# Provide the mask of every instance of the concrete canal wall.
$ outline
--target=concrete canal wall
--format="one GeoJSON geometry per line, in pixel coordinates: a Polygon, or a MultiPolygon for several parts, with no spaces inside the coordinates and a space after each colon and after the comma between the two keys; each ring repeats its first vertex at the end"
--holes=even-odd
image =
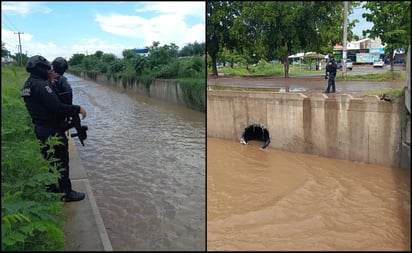
{"type": "Polygon", "coordinates": [[[301,152],[333,158],[356,161],[392,167],[400,167],[401,139],[401,130],[402,116],[405,112],[403,101],[399,99],[390,102],[382,101],[376,96],[369,96],[362,98],[354,98],[349,95],[332,95],[320,94],[306,95],[299,93],[284,93],[249,91],[219,91],[207,90],[207,136],[239,141],[244,129],[251,124],[260,124],[265,126],[269,131],[271,143],[268,147],[293,152],[301,152]]]}
{"type": "Polygon", "coordinates": [[[405,126],[402,132],[402,146],[401,151],[402,149],[401,160],[401,167],[410,169],[411,163],[411,46],[409,45],[408,49],[406,67],[406,73],[405,96],[405,101],[406,113],[405,126]]]}
{"type": "Polygon", "coordinates": [[[157,79],[152,82],[148,88],[143,84],[136,80],[128,80],[120,78],[117,79],[113,78],[108,78],[106,75],[87,72],[72,72],[70,73],[81,77],[87,80],[89,80],[119,88],[124,89],[148,96],[153,97],[177,104],[199,111],[204,112],[205,110],[205,89],[201,89],[203,93],[199,95],[194,91],[186,90],[185,93],[178,81],[166,79],[157,79]]]}

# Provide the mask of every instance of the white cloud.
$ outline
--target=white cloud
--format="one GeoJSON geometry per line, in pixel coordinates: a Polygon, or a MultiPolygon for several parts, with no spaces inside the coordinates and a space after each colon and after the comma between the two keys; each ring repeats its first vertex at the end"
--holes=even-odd
{"type": "Polygon", "coordinates": [[[74,54],[85,54],[89,55],[93,54],[97,51],[102,51],[105,53],[111,53],[121,58],[122,56],[122,52],[127,48],[129,48],[124,45],[120,44],[108,44],[102,40],[100,39],[92,38],[88,38],[90,39],[84,39],[81,44],[75,44],[71,46],[70,51],[72,52],[70,56],[74,54]]]}
{"type": "Polygon", "coordinates": [[[165,14],[176,14],[183,17],[188,16],[193,16],[200,17],[204,23],[205,17],[205,2],[191,2],[187,1],[175,2],[170,2],[165,1],[161,2],[143,2],[139,4],[144,6],[136,8],[136,12],[155,12],[165,14]]]}
{"type": "MultiPolygon", "coordinates": [[[[97,51],[100,50],[106,53],[112,53],[121,58],[123,50],[130,47],[124,45],[118,44],[108,44],[103,41],[99,39],[93,38],[83,39],[80,43],[69,46],[56,45],[55,43],[45,43],[40,41],[36,41],[33,35],[27,33],[21,34],[21,40],[23,55],[27,52],[29,57],[36,55],[40,55],[44,56],[47,60],[51,61],[57,57],[63,57],[69,59],[74,54],[93,54],[97,51]]],[[[2,40],[11,41],[16,41],[17,36],[15,35],[13,31],[2,29],[2,40]]],[[[10,51],[11,55],[14,55],[19,52],[17,46],[12,47],[6,45],[7,50],[10,51]]],[[[17,40],[16,46],[18,42],[17,40]]]]}
{"type": "Polygon", "coordinates": [[[190,28],[186,34],[182,41],[185,45],[189,43],[194,43],[195,41],[199,43],[204,42],[205,42],[205,25],[203,24],[199,24],[190,28]]]}
{"type": "Polygon", "coordinates": [[[14,1],[16,2],[2,2],[2,11],[7,11],[14,12],[22,16],[25,16],[31,13],[36,12],[49,13],[53,11],[48,7],[44,6],[42,2],[20,2],[14,1]]]}
{"type": "MultiPolygon", "coordinates": [[[[85,54],[93,54],[97,51],[100,50],[106,53],[112,53],[119,57],[122,57],[122,51],[126,49],[144,47],[152,45],[154,41],[159,41],[161,45],[173,43],[181,48],[189,43],[205,41],[205,2],[163,2],[142,2],[136,3],[137,9],[135,15],[106,14],[108,15],[99,14],[95,15],[94,19],[98,24],[102,30],[111,36],[107,39],[85,38],[76,40],[76,44],[71,45],[67,44],[60,45],[52,40],[46,40],[35,36],[36,34],[25,31],[21,36],[22,51],[30,56],[37,54],[43,55],[50,61],[59,56],[69,58],[74,54],[80,53],[85,54]],[[117,37],[125,38],[118,43],[109,42],[117,37]],[[193,20],[198,20],[198,24],[188,24],[188,19],[193,23],[193,20]]],[[[20,15],[24,16],[34,12],[49,13],[53,10],[44,6],[44,2],[2,2],[2,12],[6,10],[10,13],[14,12],[20,15]]],[[[18,51],[18,37],[15,32],[2,28],[2,41],[6,43],[6,47],[14,56],[18,51]]]]}
{"type": "Polygon", "coordinates": [[[189,43],[205,41],[205,2],[189,2],[185,1],[177,2],[170,2],[165,1],[161,2],[140,2],[136,10],[137,16],[114,14],[105,15],[99,14],[96,15],[95,20],[100,26],[103,31],[113,34],[130,38],[135,38],[142,41],[136,43],[135,47],[151,46],[154,41],[159,41],[161,45],[173,43],[181,48],[189,43]],[[200,23],[189,26],[186,19],[190,17],[200,18],[200,23]],[[145,18],[139,15],[143,13],[148,14],[153,14],[151,18],[145,18]]]}
{"type": "Polygon", "coordinates": [[[138,46],[151,46],[154,41],[159,41],[161,45],[173,43],[177,45],[181,48],[187,43],[200,42],[205,42],[205,24],[196,24],[192,27],[189,27],[184,20],[184,16],[173,13],[171,14],[164,14],[147,19],[137,16],[129,16],[113,14],[106,16],[99,14],[96,15],[95,21],[99,23],[100,27],[105,31],[116,35],[144,40],[145,45],[135,45],[138,46]]]}
{"type": "Polygon", "coordinates": [[[105,31],[117,35],[128,37],[143,38],[145,34],[146,30],[149,25],[147,20],[136,16],[129,16],[113,14],[108,16],[97,14],[95,20],[99,24],[103,31],[105,31]]]}

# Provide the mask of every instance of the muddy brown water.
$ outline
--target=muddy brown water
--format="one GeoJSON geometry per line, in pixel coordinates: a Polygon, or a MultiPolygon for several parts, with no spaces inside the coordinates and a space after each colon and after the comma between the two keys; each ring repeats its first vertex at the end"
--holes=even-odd
{"type": "Polygon", "coordinates": [[[114,251],[146,251],[175,250],[204,251],[206,246],[206,230],[205,165],[206,161],[205,114],[166,102],[124,91],[81,79],[67,74],[74,91],[74,103],[84,106],[87,112],[87,117],[83,122],[89,129],[84,148],[75,140],[80,157],[89,179],[96,201],[114,251]]]}
{"type": "Polygon", "coordinates": [[[243,145],[238,142],[207,137],[207,250],[245,251],[262,250],[269,251],[292,250],[346,250],[350,251],[375,250],[410,250],[410,170],[384,167],[343,160],[331,159],[305,154],[287,152],[271,149],[260,149],[262,143],[252,141],[250,145],[243,145]]]}
{"type": "Polygon", "coordinates": [[[101,214],[114,250],[119,251],[156,251],[165,250],[188,251],[221,250],[410,250],[410,171],[402,170],[270,149],[260,150],[260,143],[245,145],[232,141],[208,138],[206,157],[205,122],[204,114],[154,99],[125,92],[68,75],[74,91],[75,103],[85,106],[88,116],[84,122],[89,126],[88,137],[84,147],[77,143],[80,156],[89,178],[101,214]]]}

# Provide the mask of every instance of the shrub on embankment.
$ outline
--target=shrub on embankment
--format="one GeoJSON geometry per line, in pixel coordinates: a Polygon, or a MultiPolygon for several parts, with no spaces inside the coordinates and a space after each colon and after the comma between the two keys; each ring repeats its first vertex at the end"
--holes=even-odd
{"type": "MultiPolygon", "coordinates": [[[[48,162],[44,160],[40,152],[40,144],[35,136],[31,120],[20,94],[20,90],[28,76],[28,74],[23,67],[2,67],[1,90],[2,98],[1,119],[2,123],[1,136],[2,141],[1,186],[1,214],[2,218],[1,229],[2,234],[1,241],[1,251],[55,251],[64,249],[65,239],[63,229],[64,223],[63,204],[60,200],[60,194],[46,192],[46,185],[57,183],[58,173],[55,168],[51,168],[48,162]]],[[[51,142],[57,143],[56,139],[51,142]]]]}
{"type": "Polygon", "coordinates": [[[91,80],[98,83],[108,84],[121,89],[136,91],[141,94],[152,97],[179,104],[191,109],[202,112],[205,112],[205,78],[187,78],[167,79],[139,80],[135,78],[119,77],[111,77],[103,74],[92,72],[80,72],[71,70],[70,74],[78,76],[87,80],[91,80]],[[149,84],[145,83],[149,81],[149,84]]]}
{"type": "MultiPolygon", "coordinates": [[[[119,58],[111,54],[107,54],[97,50],[95,54],[89,55],[75,54],[70,58],[68,72],[83,77],[87,76],[89,78],[96,81],[96,77],[105,75],[108,82],[113,83],[117,83],[121,82],[122,88],[128,88],[134,85],[139,86],[137,90],[141,91],[150,96],[151,85],[158,79],[166,79],[176,81],[179,83],[182,90],[184,105],[192,109],[205,112],[205,94],[206,82],[205,57],[204,53],[205,47],[204,43],[196,43],[187,45],[179,51],[177,46],[173,44],[160,46],[160,42],[153,42],[152,46],[148,47],[148,54],[145,56],[140,55],[129,49],[122,52],[123,58],[119,58]]],[[[176,98],[165,99],[172,100],[176,98]]]]}
{"type": "Polygon", "coordinates": [[[192,78],[194,79],[182,79],[178,80],[178,84],[179,83],[182,90],[183,94],[184,103],[189,107],[198,111],[205,112],[205,96],[204,79],[196,79],[192,78]]]}

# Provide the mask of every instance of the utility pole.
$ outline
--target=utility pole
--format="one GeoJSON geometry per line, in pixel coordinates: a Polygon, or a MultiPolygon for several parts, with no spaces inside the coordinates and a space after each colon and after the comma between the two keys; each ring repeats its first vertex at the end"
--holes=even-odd
{"type": "Polygon", "coordinates": [[[20,34],[25,34],[22,32],[17,32],[19,39],[19,46],[20,60],[20,65],[22,65],[22,50],[21,43],[20,34]]]}
{"type": "Polygon", "coordinates": [[[348,1],[344,1],[344,19],[343,36],[343,40],[342,63],[342,71],[344,76],[346,76],[346,70],[347,52],[347,24],[348,6],[348,1]]]}

